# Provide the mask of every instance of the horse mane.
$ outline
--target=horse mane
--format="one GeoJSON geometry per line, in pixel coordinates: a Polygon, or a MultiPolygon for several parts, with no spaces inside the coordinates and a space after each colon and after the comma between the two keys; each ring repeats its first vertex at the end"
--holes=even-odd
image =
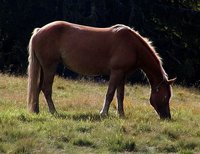
{"type": "Polygon", "coordinates": [[[156,52],[154,45],[153,47],[153,42],[147,38],[140,35],[139,32],[136,31],[132,28],[131,30],[138,36],[143,43],[147,45],[147,49],[148,48],[151,50],[147,50],[152,53],[151,56],[152,54],[155,59],[159,64],[163,75],[163,79],[168,79],[168,75],[165,71],[163,67],[163,62],[161,57],[158,52],[156,52]]]}
{"type": "Polygon", "coordinates": [[[149,50],[147,51],[151,52],[151,54],[158,63],[160,66],[163,76],[164,79],[168,79],[168,75],[167,74],[163,68],[163,62],[161,57],[158,52],[156,52],[154,45],[153,47],[153,42],[149,39],[140,35],[141,34],[137,31],[133,29],[135,28],[129,28],[131,27],[122,24],[118,24],[111,27],[114,28],[115,32],[117,32],[124,29],[128,29],[132,31],[143,43],[148,49],[149,47],[149,50]]]}

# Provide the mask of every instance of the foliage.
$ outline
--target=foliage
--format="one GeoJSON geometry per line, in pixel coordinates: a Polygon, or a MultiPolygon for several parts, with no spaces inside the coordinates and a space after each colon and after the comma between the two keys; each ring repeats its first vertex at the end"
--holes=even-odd
{"type": "Polygon", "coordinates": [[[200,113],[199,114],[200,106],[199,102],[200,96],[200,91],[193,88],[186,88],[178,86],[174,86],[174,96],[171,103],[171,108],[173,120],[169,121],[160,120],[149,103],[149,87],[142,85],[126,86],[125,107],[126,118],[121,119],[117,116],[116,111],[115,100],[111,105],[109,117],[103,118],[99,116],[99,111],[102,105],[106,89],[106,85],[80,80],[81,81],[66,80],[56,77],[54,87],[53,98],[58,111],[58,115],[52,115],[47,112],[47,104],[44,103],[42,94],[40,99],[41,113],[37,115],[27,113],[26,108],[26,78],[8,76],[0,74],[0,139],[0,153],[78,153],[113,153],[127,153],[131,152],[142,153],[200,153],[200,125],[199,121],[200,113]]]}
{"type": "MultiPolygon", "coordinates": [[[[22,0],[18,1],[4,0],[0,4],[0,71],[12,73],[24,74],[26,72],[27,62],[27,46],[32,30],[36,27],[40,27],[54,20],[61,20],[94,26],[102,27],[109,26],[120,23],[133,27],[143,35],[151,39],[164,60],[164,66],[171,77],[177,76],[179,81],[189,84],[199,84],[200,64],[200,56],[199,52],[200,48],[200,11],[200,2],[197,0],[156,0],[152,1],[146,0],[142,0],[138,1],[134,0],[100,0],[54,0],[50,2],[47,0],[40,1],[22,0]]],[[[71,75],[71,72],[67,72],[60,68],[58,74],[71,75]]]]}

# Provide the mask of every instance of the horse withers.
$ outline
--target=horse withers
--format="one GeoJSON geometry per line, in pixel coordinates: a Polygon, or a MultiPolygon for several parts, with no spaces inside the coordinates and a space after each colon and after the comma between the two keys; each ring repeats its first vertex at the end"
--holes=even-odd
{"type": "Polygon", "coordinates": [[[39,113],[39,95],[41,91],[43,92],[51,113],[55,113],[56,111],[52,98],[52,86],[58,63],[63,62],[66,67],[77,73],[85,75],[108,75],[110,76],[108,88],[104,104],[100,114],[104,116],[108,114],[109,107],[114,95],[115,91],[117,92],[118,112],[120,116],[124,116],[124,110],[123,106],[125,78],[137,69],[142,69],[146,74],[151,85],[151,93],[150,102],[161,118],[171,118],[169,103],[171,95],[171,84],[176,80],[174,79],[168,80],[168,77],[163,68],[161,59],[149,41],[140,35],[139,33],[128,27],[123,25],[115,25],[111,27],[103,28],[98,28],[80,25],[62,21],[56,21],[34,30],[29,43],[29,55],[28,78],[28,109],[30,112],[39,113]]]}

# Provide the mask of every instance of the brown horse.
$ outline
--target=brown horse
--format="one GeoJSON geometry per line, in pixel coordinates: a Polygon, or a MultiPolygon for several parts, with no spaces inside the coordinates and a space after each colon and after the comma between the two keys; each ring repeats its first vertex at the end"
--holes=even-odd
{"type": "Polygon", "coordinates": [[[151,85],[151,93],[150,102],[161,118],[171,118],[169,106],[169,102],[171,95],[171,85],[176,79],[169,80],[162,66],[162,63],[160,58],[148,40],[144,38],[131,28],[123,25],[117,25],[106,28],[98,28],[74,24],[61,21],[57,21],[46,25],[44,27],[35,29],[29,43],[29,56],[28,79],[28,110],[35,113],[39,113],[39,94],[41,90],[44,93],[50,112],[55,113],[56,112],[52,98],[52,86],[54,78],[56,72],[57,64],[61,61],[70,69],[80,74],[87,75],[98,75],[102,74],[110,76],[108,89],[103,107],[100,113],[102,115],[107,115],[111,101],[112,101],[115,91],[117,91],[118,109],[119,116],[124,116],[124,111],[123,106],[125,77],[138,68],[142,69],[146,73],[151,85]]]}

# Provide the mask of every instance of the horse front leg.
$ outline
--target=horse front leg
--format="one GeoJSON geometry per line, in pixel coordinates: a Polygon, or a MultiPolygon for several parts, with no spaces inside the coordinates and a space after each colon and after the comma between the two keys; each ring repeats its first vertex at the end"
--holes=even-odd
{"type": "Polygon", "coordinates": [[[100,111],[100,115],[102,116],[106,116],[108,115],[108,111],[111,103],[112,102],[115,91],[119,84],[119,82],[120,84],[122,80],[124,75],[123,71],[119,70],[115,70],[111,71],[111,73],[109,83],[108,89],[107,91],[105,100],[103,106],[102,110],[100,111]]]}
{"type": "Polygon", "coordinates": [[[124,113],[123,100],[124,102],[124,92],[125,80],[124,78],[118,86],[117,89],[117,97],[118,109],[118,113],[120,117],[124,117],[125,116],[124,113]]]}

